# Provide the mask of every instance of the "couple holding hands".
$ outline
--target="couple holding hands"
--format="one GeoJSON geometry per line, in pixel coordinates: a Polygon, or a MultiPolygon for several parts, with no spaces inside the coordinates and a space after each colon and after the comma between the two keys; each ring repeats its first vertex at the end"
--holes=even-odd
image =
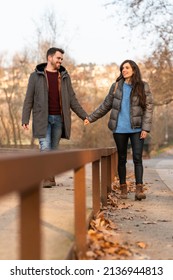
{"type": "MultiPolygon", "coordinates": [[[[47,52],[47,63],[38,64],[35,70],[30,76],[23,107],[22,120],[22,125],[25,129],[29,129],[29,122],[31,111],[33,111],[33,120],[32,124],[33,130],[33,136],[39,139],[40,151],[45,151],[56,150],[61,138],[70,139],[71,123],[70,109],[72,109],[80,118],[84,120],[84,125],[94,122],[105,115],[110,111],[110,118],[108,124],[109,129],[111,130],[116,144],[118,155],[118,172],[120,184],[121,198],[126,199],[128,194],[126,179],[126,168],[128,141],[131,141],[136,186],[135,200],[145,199],[146,196],[143,190],[143,167],[142,158],[144,142],[147,135],[150,131],[152,122],[153,106],[153,100],[148,83],[143,81],[141,75],[138,65],[133,60],[125,60],[120,66],[120,72],[119,76],[111,86],[109,92],[101,104],[92,114],[88,115],[82,108],[77,99],[71,84],[71,80],[67,71],[62,65],[64,51],[59,48],[50,48],[47,52]]],[[[45,180],[43,187],[50,187],[56,184],[53,177],[45,180]]]]}

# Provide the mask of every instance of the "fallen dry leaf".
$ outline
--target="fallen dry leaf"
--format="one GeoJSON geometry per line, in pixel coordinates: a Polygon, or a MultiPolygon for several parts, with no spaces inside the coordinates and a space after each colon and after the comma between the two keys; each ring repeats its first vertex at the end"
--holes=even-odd
{"type": "Polygon", "coordinates": [[[137,244],[136,242],[137,246],[143,249],[145,249],[147,246],[147,244],[143,242],[137,242],[137,244]]]}
{"type": "Polygon", "coordinates": [[[128,256],[132,256],[132,252],[130,250],[122,248],[122,249],[119,250],[118,255],[128,256]]]}
{"type": "Polygon", "coordinates": [[[157,222],[151,221],[147,221],[143,222],[143,224],[157,224],[157,222]]]}

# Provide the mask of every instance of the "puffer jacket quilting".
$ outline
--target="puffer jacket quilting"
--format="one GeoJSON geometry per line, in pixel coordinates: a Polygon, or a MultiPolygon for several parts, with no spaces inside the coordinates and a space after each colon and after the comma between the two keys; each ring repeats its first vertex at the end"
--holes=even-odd
{"type": "MultiPolygon", "coordinates": [[[[117,89],[115,93],[113,92],[115,87],[115,83],[114,82],[110,88],[110,89],[108,94],[101,105],[91,114],[90,114],[88,118],[90,122],[93,122],[107,114],[111,109],[108,125],[109,129],[112,131],[116,128],[118,119],[118,115],[121,109],[122,94],[123,80],[119,81],[117,89]]],[[[153,106],[153,100],[152,95],[150,91],[149,85],[145,82],[144,83],[144,88],[146,96],[146,108],[144,111],[139,104],[139,98],[136,96],[133,97],[131,101],[130,113],[131,127],[134,128],[140,128],[145,131],[150,132],[152,122],[153,106]]]]}

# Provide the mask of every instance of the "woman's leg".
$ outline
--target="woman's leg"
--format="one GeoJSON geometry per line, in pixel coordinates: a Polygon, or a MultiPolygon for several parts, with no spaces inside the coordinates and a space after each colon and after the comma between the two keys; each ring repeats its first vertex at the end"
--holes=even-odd
{"type": "Polygon", "coordinates": [[[143,170],[142,155],[143,151],[144,139],[140,139],[140,132],[138,133],[134,133],[130,134],[130,138],[131,142],[132,150],[133,157],[134,167],[135,174],[136,184],[143,184],[143,170]]]}
{"type": "Polygon", "coordinates": [[[126,184],[126,171],[127,153],[127,149],[129,134],[125,134],[115,133],[113,135],[117,148],[118,156],[118,173],[120,182],[120,186],[122,184],[126,184]]]}

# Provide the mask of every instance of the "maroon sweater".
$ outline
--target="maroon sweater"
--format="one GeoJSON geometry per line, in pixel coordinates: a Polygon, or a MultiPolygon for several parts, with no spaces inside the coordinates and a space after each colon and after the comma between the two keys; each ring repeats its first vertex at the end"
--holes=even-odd
{"type": "Polygon", "coordinates": [[[48,105],[49,111],[49,115],[59,115],[61,114],[60,97],[58,81],[58,72],[52,72],[46,71],[47,75],[49,88],[48,105]]]}

